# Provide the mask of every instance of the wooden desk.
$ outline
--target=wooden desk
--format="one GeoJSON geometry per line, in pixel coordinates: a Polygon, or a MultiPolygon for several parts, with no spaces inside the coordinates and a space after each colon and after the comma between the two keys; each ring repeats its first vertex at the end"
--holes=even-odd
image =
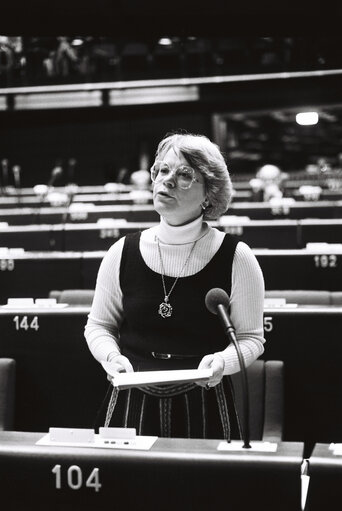
{"type": "MultiPolygon", "coordinates": [[[[93,422],[104,397],[108,385],[103,369],[93,358],[89,351],[83,334],[89,308],[83,307],[70,307],[62,310],[30,309],[10,309],[0,308],[0,327],[1,335],[0,356],[14,358],[17,362],[17,391],[15,429],[28,431],[45,430],[49,425],[89,427],[93,422]]],[[[263,358],[267,360],[283,360],[285,364],[285,404],[284,441],[304,441],[309,445],[316,442],[342,441],[342,345],[339,334],[342,330],[342,308],[332,307],[302,307],[294,309],[282,308],[264,309],[264,323],[266,343],[263,358]]]]}
{"type": "MultiPolygon", "coordinates": [[[[103,250],[98,251],[42,252],[32,252],[0,254],[0,304],[7,303],[7,298],[24,297],[40,298],[47,297],[51,289],[95,289],[96,278],[100,264],[107,251],[103,250]]],[[[253,249],[263,272],[266,290],[297,289],[338,291],[342,289],[342,252],[337,251],[326,254],[305,250],[293,250],[253,249]]],[[[70,243],[74,242],[77,247],[79,240],[71,235],[72,231],[65,231],[70,237],[70,243]]]]}
{"type": "Polygon", "coordinates": [[[300,473],[303,445],[299,443],[279,443],[277,453],[259,453],[248,450],[232,453],[217,451],[218,440],[174,439],[158,439],[149,451],[65,447],[53,447],[34,445],[44,434],[38,433],[0,432],[0,491],[3,502],[9,502],[12,510],[21,511],[28,509],[57,511],[105,511],[112,506],[129,511],[144,509],[169,511],[212,510],[213,502],[220,508],[225,508],[229,500],[229,507],[237,511],[252,509],[267,511],[300,511],[301,488],[300,473]]]}

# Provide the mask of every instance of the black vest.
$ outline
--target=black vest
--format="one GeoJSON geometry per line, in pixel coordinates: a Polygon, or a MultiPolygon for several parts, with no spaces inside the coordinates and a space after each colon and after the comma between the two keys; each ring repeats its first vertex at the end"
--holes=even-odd
{"type": "MultiPolygon", "coordinates": [[[[218,317],[207,310],[205,304],[205,296],[210,289],[217,287],[224,289],[230,297],[231,285],[232,264],[238,240],[226,233],[220,248],[208,264],[199,272],[191,276],[179,278],[170,296],[170,303],[173,309],[172,317],[162,318],[158,312],[160,303],[164,301],[164,295],[161,275],[153,271],[145,264],[139,249],[140,232],[126,235],[120,267],[120,283],[123,295],[124,318],[120,332],[120,345],[122,354],[128,357],[136,370],[153,370],[197,368],[199,362],[204,355],[225,349],[228,344],[218,317]],[[172,355],[168,360],[162,359],[165,354],[172,355]]],[[[164,276],[167,293],[175,281],[174,277],[164,276]]]]}

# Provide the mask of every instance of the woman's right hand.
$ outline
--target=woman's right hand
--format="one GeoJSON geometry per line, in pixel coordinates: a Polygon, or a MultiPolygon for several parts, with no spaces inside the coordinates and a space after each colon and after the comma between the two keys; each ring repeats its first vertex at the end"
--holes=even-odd
{"type": "Polygon", "coordinates": [[[128,358],[120,354],[118,354],[114,356],[106,363],[107,374],[107,378],[111,381],[115,373],[130,372],[134,372],[134,371],[133,367],[128,358]]]}

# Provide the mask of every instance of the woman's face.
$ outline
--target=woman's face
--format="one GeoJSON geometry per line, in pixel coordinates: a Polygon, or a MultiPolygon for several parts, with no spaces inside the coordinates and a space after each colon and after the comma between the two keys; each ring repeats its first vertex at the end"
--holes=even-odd
{"type": "MultiPolygon", "coordinates": [[[[182,189],[177,186],[175,174],[172,172],[168,175],[159,179],[154,183],[153,190],[153,200],[155,209],[169,224],[174,226],[181,225],[188,223],[199,217],[202,212],[201,204],[205,199],[205,185],[203,176],[199,171],[195,170],[196,181],[194,181],[189,189],[182,189]]],[[[161,159],[166,163],[172,171],[182,165],[190,166],[183,155],[171,149],[161,159]]]]}

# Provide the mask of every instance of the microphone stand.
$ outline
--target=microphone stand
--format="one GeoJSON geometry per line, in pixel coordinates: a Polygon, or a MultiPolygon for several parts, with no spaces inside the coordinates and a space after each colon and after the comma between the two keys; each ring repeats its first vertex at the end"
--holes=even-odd
{"type": "Polygon", "coordinates": [[[12,167],[13,176],[16,190],[17,190],[17,200],[18,204],[21,203],[21,185],[20,172],[21,170],[19,165],[16,165],[12,167]]]}
{"type": "Polygon", "coordinates": [[[70,212],[70,208],[74,198],[77,189],[77,185],[76,185],[71,184],[67,185],[67,191],[68,197],[62,217],[61,221],[62,229],[63,227],[63,232],[62,247],[63,251],[65,251],[66,239],[65,228],[68,218],[70,212]]]}
{"type": "Polygon", "coordinates": [[[3,159],[1,162],[2,170],[2,194],[5,196],[9,195],[8,194],[8,189],[7,191],[8,185],[8,161],[7,159],[3,159]]]}
{"type": "Polygon", "coordinates": [[[220,319],[223,326],[225,332],[228,338],[233,344],[237,353],[238,358],[240,367],[241,375],[241,381],[244,399],[243,401],[244,426],[243,431],[243,448],[247,449],[251,448],[250,442],[249,413],[249,396],[248,381],[246,369],[244,359],[241,350],[236,338],[234,328],[229,319],[225,308],[223,304],[218,304],[217,307],[220,319]]]}

